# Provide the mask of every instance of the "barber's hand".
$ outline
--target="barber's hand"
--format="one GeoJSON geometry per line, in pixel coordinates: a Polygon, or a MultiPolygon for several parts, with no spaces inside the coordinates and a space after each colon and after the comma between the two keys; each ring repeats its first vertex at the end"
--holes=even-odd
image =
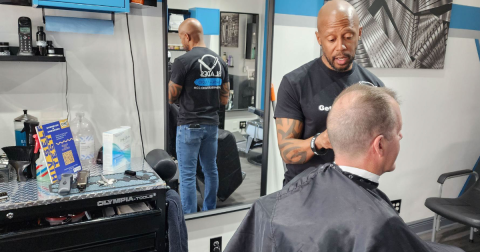
{"type": "Polygon", "coordinates": [[[327,132],[327,130],[326,130],[320,134],[316,139],[315,141],[316,149],[319,150],[322,148],[327,149],[332,149],[332,148],[327,132]]]}

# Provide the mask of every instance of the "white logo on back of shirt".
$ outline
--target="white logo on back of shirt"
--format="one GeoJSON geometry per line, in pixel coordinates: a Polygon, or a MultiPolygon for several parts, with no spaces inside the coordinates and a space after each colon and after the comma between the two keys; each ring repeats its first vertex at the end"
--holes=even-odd
{"type": "Polygon", "coordinates": [[[206,54],[203,57],[197,61],[200,63],[200,72],[201,77],[220,77],[222,76],[221,71],[221,65],[218,58],[212,55],[206,54]],[[213,58],[213,62],[212,66],[208,66],[210,65],[203,61],[206,57],[213,58]]]}
{"type": "Polygon", "coordinates": [[[321,111],[327,111],[327,112],[331,110],[332,106],[328,106],[320,105],[318,109],[321,111]]]}

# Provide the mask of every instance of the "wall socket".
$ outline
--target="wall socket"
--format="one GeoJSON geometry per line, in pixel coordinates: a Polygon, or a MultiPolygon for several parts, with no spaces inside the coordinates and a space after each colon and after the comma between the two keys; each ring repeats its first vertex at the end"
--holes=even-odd
{"type": "Polygon", "coordinates": [[[214,238],[211,238],[210,241],[210,252],[222,252],[222,237],[218,237],[214,238]]]}
{"type": "Polygon", "coordinates": [[[398,214],[400,214],[401,204],[401,199],[397,200],[395,200],[391,201],[392,204],[395,210],[396,210],[398,214]]]}
{"type": "Polygon", "coordinates": [[[245,129],[246,127],[246,121],[240,121],[239,126],[240,129],[245,129]]]}

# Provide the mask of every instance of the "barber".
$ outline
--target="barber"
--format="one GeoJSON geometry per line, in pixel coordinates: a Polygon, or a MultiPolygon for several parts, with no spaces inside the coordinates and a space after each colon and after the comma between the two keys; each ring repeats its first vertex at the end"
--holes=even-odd
{"type": "Polygon", "coordinates": [[[170,105],[178,100],[180,105],[178,120],[176,140],[176,149],[180,175],[180,193],[184,214],[197,212],[196,175],[198,157],[205,177],[205,194],[202,211],[216,209],[216,197],[218,189],[218,174],[216,162],[218,143],[219,110],[221,105],[227,104],[229,97],[228,69],[225,62],[214,52],[206,47],[203,37],[203,27],[197,19],[189,18],[180,25],[178,31],[179,37],[187,53],[175,59],[173,63],[168,95],[170,105]]]}
{"type": "Polygon", "coordinates": [[[275,115],[277,131],[278,144],[283,161],[287,164],[287,170],[285,174],[284,185],[298,174],[310,167],[317,166],[334,161],[334,154],[328,138],[326,126],[327,115],[336,97],[346,88],[356,83],[381,87],[385,85],[375,76],[354,61],[356,51],[362,32],[359,22],[359,18],[353,6],[342,0],[328,1],[320,10],[317,19],[317,28],[316,37],[322,51],[322,56],[285,75],[279,87],[275,115]]]}

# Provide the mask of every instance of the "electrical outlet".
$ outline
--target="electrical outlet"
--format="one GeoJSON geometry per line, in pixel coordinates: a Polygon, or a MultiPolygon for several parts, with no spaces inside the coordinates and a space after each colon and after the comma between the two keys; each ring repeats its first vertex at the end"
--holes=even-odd
{"type": "Polygon", "coordinates": [[[239,126],[240,129],[245,129],[246,127],[246,121],[240,121],[239,126]]]}
{"type": "Polygon", "coordinates": [[[401,199],[397,200],[395,200],[391,201],[392,204],[395,210],[396,210],[398,214],[400,214],[401,204],[401,199]]]}
{"type": "Polygon", "coordinates": [[[222,252],[222,237],[218,237],[214,238],[211,238],[210,243],[210,252],[222,252]]]}

